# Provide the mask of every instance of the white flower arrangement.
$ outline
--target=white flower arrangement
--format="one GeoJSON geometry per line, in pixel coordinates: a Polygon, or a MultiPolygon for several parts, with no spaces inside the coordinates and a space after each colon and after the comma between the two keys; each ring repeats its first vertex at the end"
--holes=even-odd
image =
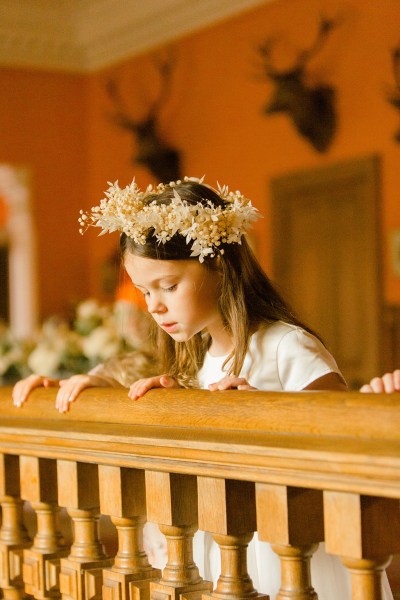
{"type": "Polygon", "coordinates": [[[27,359],[27,365],[31,371],[45,376],[52,377],[62,376],[66,373],[83,372],[88,366],[88,361],[82,350],[81,337],[79,333],[69,327],[68,323],[57,318],[53,317],[45,321],[35,340],[35,346],[33,350],[29,355],[27,359]]]}
{"type": "MultiPolygon", "coordinates": [[[[11,383],[34,372],[45,376],[58,378],[86,372],[94,366],[122,353],[137,349],[138,336],[128,330],[122,334],[122,329],[126,329],[125,308],[123,323],[121,319],[121,307],[117,302],[113,306],[103,305],[92,298],[78,304],[71,323],[57,317],[51,317],[44,322],[34,338],[29,340],[17,340],[6,325],[0,323],[0,383],[11,383]]],[[[143,320],[147,316],[143,313],[143,320]]]]}
{"type": "Polygon", "coordinates": [[[27,357],[32,350],[32,345],[27,341],[22,341],[18,339],[13,335],[8,327],[4,323],[0,323],[0,382],[3,380],[14,379],[25,376],[30,372],[26,362],[27,361],[27,357]]]}
{"type": "MultiPolygon", "coordinates": [[[[122,190],[117,181],[113,184],[109,183],[109,188],[105,193],[106,198],[102,199],[99,206],[93,207],[88,214],[81,210],[79,219],[81,235],[90,227],[100,227],[102,230],[99,235],[119,231],[124,233],[138,244],[144,245],[150,230],[158,243],[165,243],[178,233],[186,239],[186,243],[191,245],[191,256],[198,257],[201,263],[206,256],[214,257],[217,252],[223,254],[222,244],[241,243],[241,237],[254,221],[261,216],[251,202],[238,191],[230,192],[227,186],[220,186],[214,191],[224,202],[224,206],[215,206],[212,202],[191,204],[182,199],[175,188],[181,181],[160,184],[154,188],[151,184],[142,192],[134,180],[122,190]],[[163,193],[169,187],[173,189],[173,197],[170,204],[159,205],[153,197],[163,193]]],[[[193,181],[202,184],[203,179],[185,177],[183,181],[193,181]]]]}

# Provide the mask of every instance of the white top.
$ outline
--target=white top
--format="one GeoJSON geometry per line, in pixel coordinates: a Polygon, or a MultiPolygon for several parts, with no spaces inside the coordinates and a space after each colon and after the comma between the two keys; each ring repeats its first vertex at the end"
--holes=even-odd
{"type": "MultiPolygon", "coordinates": [[[[299,391],[307,387],[310,383],[328,373],[335,372],[342,376],[334,359],[325,347],[317,338],[300,327],[279,321],[256,332],[251,338],[249,348],[241,371],[239,375],[247,380],[249,384],[260,390],[283,391],[299,391]]],[[[217,382],[225,376],[226,372],[222,370],[222,365],[228,356],[213,356],[208,352],[198,376],[200,387],[207,388],[209,384],[217,382]]]]}

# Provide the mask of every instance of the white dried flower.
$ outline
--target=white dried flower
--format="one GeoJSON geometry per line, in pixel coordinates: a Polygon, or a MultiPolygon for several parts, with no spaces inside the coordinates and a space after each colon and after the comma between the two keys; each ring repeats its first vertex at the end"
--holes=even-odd
{"type": "Polygon", "coordinates": [[[87,319],[99,315],[102,309],[99,303],[96,299],[90,298],[86,300],[79,303],[76,309],[76,314],[77,318],[87,319]]]}
{"type": "MultiPolygon", "coordinates": [[[[218,190],[213,190],[224,202],[225,206],[216,206],[210,201],[205,205],[200,202],[191,205],[182,199],[176,189],[181,181],[155,186],[150,185],[142,192],[133,179],[133,182],[121,190],[116,180],[105,193],[105,198],[87,214],[80,210],[80,234],[91,226],[102,228],[99,235],[119,231],[124,233],[138,244],[144,245],[148,234],[152,229],[157,242],[165,244],[176,234],[182,235],[191,246],[191,256],[197,256],[202,263],[206,256],[214,257],[216,253],[223,254],[223,249],[218,249],[223,244],[241,243],[241,237],[254,221],[258,219],[261,215],[251,202],[238,191],[230,192],[227,186],[218,184],[218,190]],[[162,193],[169,187],[173,190],[173,198],[169,204],[158,205],[156,201],[149,201],[149,198],[162,193]]],[[[192,181],[202,184],[203,179],[185,177],[184,181],[192,181]]]]}
{"type": "Polygon", "coordinates": [[[39,373],[44,376],[52,377],[57,370],[62,360],[63,354],[63,348],[59,346],[57,347],[47,341],[43,341],[37,345],[28,358],[28,367],[35,373],[39,373]]]}
{"type": "Polygon", "coordinates": [[[85,355],[93,361],[102,361],[107,360],[116,355],[120,350],[120,340],[115,330],[109,327],[103,326],[99,326],[90,333],[89,335],[82,338],[82,348],[85,355]]]}

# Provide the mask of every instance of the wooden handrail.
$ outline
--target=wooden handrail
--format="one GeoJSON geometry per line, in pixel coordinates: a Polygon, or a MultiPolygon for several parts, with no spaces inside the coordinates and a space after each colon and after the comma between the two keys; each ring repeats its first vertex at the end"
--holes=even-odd
{"type": "Polygon", "coordinates": [[[317,600],[310,580],[310,562],[319,542],[325,541],[327,552],[339,556],[351,574],[354,600],[382,600],[381,575],[392,554],[400,551],[400,396],[336,392],[287,393],[230,391],[213,393],[203,390],[153,390],[134,403],[123,389],[86,389],[65,415],[55,410],[56,389],[36,389],[22,408],[13,407],[10,387],[0,389],[0,501],[4,515],[0,535],[0,589],[5,600],[21,600],[27,593],[41,600],[60,597],[64,600],[139,600],[188,597],[192,600],[237,600],[260,598],[247,574],[246,549],[254,531],[271,544],[281,561],[281,590],[276,599],[317,600]],[[201,578],[192,553],[193,534],[198,528],[212,533],[221,553],[221,572],[216,587],[201,578]],[[142,542],[145,519],[158,523],[168,548],[168,560],[162,573],[148,562],[142,542]],[[113,559],[104,552],[97,530],[99,511],[110,517],[118,533],[118,551],[113,559]],[[65,507],[75,532],[72,546],[65,546],[56,526],[58,507],[65,507]],[[37,515],[37,531],[32,541],[25,533],[21,514],[23,502],[28,501],[37,515]]]}
{"type": "Polygon", "coordinates": [[[357,392],[285,392],[239,391],[211,392],[204,390],[172,389],[153,389],[138,401],[130,401],[125,390],[109,388],[93,388],[83,391],[78,401],[72,404],[69,414],[59,414],[54,408],[55,388],[39,388],[32,392],[30,401],[18,409],[11,405],[11,387],[0,387],[1,415],[5,417],[17,416],[22,418],[28,411],[30,419],[57,419],[106,423],[153,425],[162,422],[163,426],[175,427],[208,428],[313,434],[336,435],[356,438],[369,437],[399,439],[400,408],[400,398],[398,394],[361,394],[357,392]]]}
{"type": "Polygon", "coordinates": [[[0,391],[0,452],[60,458],[130,467],[153,468],[163,471],[293,485],[318,489],[344,490],[380,496],[400,498],[400,398],[396,395],[368,395],[355,392],[317,392],[285,393],[232,391],[211,393],[203,390],[153,390],[137,402],[130,401],[125,391],[110,389],[94,389],[85,391],[67,414],[59,414],[54,407],[56,391],[52,389],[36,389],[28,402],[20,408],[12,407],[11,388],[3,387],[0,391]]]}

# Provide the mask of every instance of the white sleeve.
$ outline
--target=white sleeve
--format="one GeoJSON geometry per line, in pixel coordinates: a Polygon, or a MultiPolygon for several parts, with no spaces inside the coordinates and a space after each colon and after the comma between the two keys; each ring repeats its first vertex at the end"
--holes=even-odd
{"type": "Polygon", "coordinates": [[[330,372],[338,373],[342,377],[335,360],[322,343],[313,335],[300,328],[297,328],[290,331],[283,336],[280,341],[277,350],[277,364],[278,374],[283,390],[290,391],[300,391],[306,387],[315,380],[330,372]]]}

